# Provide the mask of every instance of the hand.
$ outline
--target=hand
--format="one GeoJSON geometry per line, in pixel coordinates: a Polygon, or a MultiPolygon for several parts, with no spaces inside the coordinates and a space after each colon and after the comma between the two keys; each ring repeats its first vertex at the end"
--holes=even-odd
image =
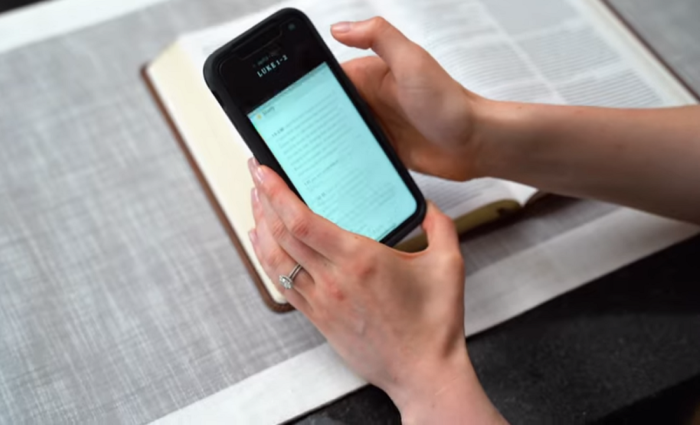
{"type": "Polygon", "coordinates": [[[547,192],[620,204],[656,214],[700,224],[700,202],[689,202],[699,191],[700,175],[696,170],[700,155],[700,106],[654,109],[615,109],[591,107],[533,104],[488,100],[466,90],[451,78],[430,55],[381,18],[374,18],[367,21],[335,24],[331,33],[340,42],[349,46],[373,50],[380,56],[357,59],[344,64],[345,71],[374,112],[404,163],[410,168],[420,172],[454,180],[463,180],[486,176],[519,182],[547,192]]]}
{"type": "Polygon", "coordinates": [[[344,22],[332,26],[332,35],[340,42],[349,46],[365,49],[370,48],[380,56],[356,59],[343,64],[344,70],[375,114],[403,162],[410,168],[420,172],[454,180],[465,180],[481,176],[478,169],[479,147],[474,136],[475,126],[472,112],[483,99],[465,89],[453,79],[446,72],[428,52],[408,39],[398,30],[382,18],[373,18],[363,22],[344,22]]]}
{"type": "Polygon", "coordinates": [[[268,275],[292,305],[304,314],[319,330],[350,367],[366,380],[385,390],[400,410],[405,423],[415,422],[458,423],[467,419],[495,421],[499,416],[482,391],[468,357],[464,337],[463,310],[464,270],[454,223],[431,204],[423,224],[430,246],[423,252],[410,254],[397,251],[370,239],[345,231],[309,210],[274,172],[251,159],[249,164],[255,183],[252,199],[256,228],[249,233],[257,257],[268,275]],[[304,267],[295,279],[293,289],[285,290],[277,282],[279,276],[290,272],[297,262],[304,267]]]}

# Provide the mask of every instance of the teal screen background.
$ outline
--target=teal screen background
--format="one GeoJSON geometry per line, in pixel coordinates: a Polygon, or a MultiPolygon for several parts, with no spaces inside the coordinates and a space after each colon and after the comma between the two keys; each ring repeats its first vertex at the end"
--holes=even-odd
{"type": "Polygon", "coordinates": [[[248,117],[304,200],[313,211],[349,231],[380,240],[415,213],[417,202],[326,63],[323,63],[274,97],[249,113],[248,117]]]}

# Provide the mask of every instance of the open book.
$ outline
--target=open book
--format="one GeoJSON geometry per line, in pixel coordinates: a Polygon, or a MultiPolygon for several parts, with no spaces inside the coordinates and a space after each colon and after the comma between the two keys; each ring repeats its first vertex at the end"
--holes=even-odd
{"type": "MultiPolygon", "coordinates": [[[[600,0],[539,0],[535,11],[528,3],[515,0],[444,0],[432,2],[404,0],[345,0],[339,1],[302,0],[286,3],[226,24],[182,36],[145,69],[146,78],[189,155],[229,230],[266,302],[275,311],[289,311],[289,305],[264,273],[254,254],[246,234],[254,225],[250,204],[250,191],[253,185],[245,164],[251,153],[203,82],[202,65],[211,52],[281,7],[296,7],[309,15],[340,62],[372,53],[345,47],[330,37],[329,26],[336,21],[365,19],[377,15],[384,16],[408,36],[428,50],[456,80],[472,91],[494,99],[531,102],[629,107],[670,106],[695,102],[690,92],[616,17],[600,0]]],[[[413,173],[414,177],[424,194],[455,220],[459,231],[463,232],[517,210],[540,197],[536,189],[511,182],[487,178],[462,183],[450,182],[413,173]]],[[[416,249],[424,243],[418,229],[400,246],[404,249],[416,249]]]]}

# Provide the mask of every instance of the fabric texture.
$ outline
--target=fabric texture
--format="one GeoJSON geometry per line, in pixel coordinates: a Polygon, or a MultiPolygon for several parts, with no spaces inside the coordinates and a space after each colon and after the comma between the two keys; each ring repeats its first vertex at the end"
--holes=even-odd
{"type": "Polygon", "coordinates": [[[317,345],[323,340],[310,325],[297,314],[279,316],[265,308],[247,273],[141,79],[140,68],[176,38],[179,33],[234,18],[253,9],[249,2],[207,1],[205,8],[195,1],[162,4],[100,25],[0,55],[0,352],[0,423],[141,423],[155,419],[271,365],[317,345]]]}

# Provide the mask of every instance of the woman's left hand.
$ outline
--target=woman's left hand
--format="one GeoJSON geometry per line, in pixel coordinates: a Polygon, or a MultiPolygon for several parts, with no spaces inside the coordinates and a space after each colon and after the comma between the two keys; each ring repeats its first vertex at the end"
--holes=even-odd
{"type": "Polygon", "coordinates": [[[464,270],[457,235],[452,221],[431,204],[423,224],[430,247],[419,253],[403,253],[367,238],[346,231],[314,213],[293,193],[276,173],[252,159],[249,164],[255,183],[252,200],[256,226],[249,235],[257,256],[266,272],[291,304],[311,321],[352,369],[369,382],[385,390],[397,405],[405,422],[433,421],[441,415],[460,415],[443,418],[439,423],[460,422],[468,418],[494,421],[500,417],[481,389],[468,357],[464,336],[464,270]],[[279,275],[288,275],[298,262],[304,269],[294,280],[293,289],[285,290],[278,282],[279,275]]]}

